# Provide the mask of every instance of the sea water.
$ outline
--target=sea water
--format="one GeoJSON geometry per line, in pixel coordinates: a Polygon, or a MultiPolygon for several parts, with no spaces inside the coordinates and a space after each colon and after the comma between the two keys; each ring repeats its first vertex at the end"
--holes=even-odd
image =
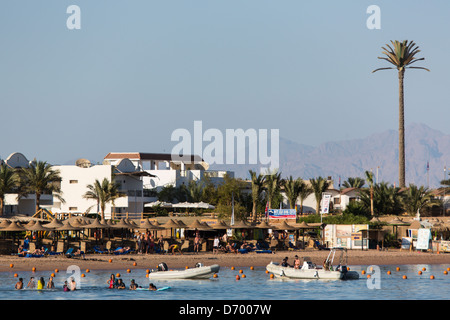
{"type": "Polygon", "coordinates": [[[62,289],[64,283],[72,273],[62,270],[54,277],[55,289],[49,290],[33,290],[29,289],[15,290],[14,286],[19,277],[23,278],[25,288],[31,276],[37,280],[42,276],[47,283],[51,271],[22,272],[14,271],[0,273],[0,300],[12,299],[19,300],[68,300],[72,299],[81,300],[372,300],[448,300],[450,296],[450,275],[443,274],[450,265],[421,265],[400,265],[400,271],[396,271],[396,266],[375,266],[371,268],[367,266],[350,266],[351,270],[358,272],[361,277],[357,280],[297,280],[272,278],[265,271],[265,267],[245,268],[237,268],[233,270],[227,267],[221,267],[217,278],[198,280],[151,280],[158,288],[170,286],[169,290],[155,292],[146,290],[134,291],[128,289],[132,278],[139,285],[147,289],[150,282],[146,277],[145,269],[133,269],[130,274],[123,270],[93,270],[78,279],[77,290],[65,293],[62,289]],[[119,273],[127,288],[124,290],[108,289],[107,281],[111,274],[119,273]],[[17,278],[13,277],[15,273],[19,274],[17,278]],[[367,279],[367,273],[372,276],[367,279]],[[429,279],[432,274],[435,279],[429,279]],[[240,280],[235,279],[238,274],[240,280]]]}

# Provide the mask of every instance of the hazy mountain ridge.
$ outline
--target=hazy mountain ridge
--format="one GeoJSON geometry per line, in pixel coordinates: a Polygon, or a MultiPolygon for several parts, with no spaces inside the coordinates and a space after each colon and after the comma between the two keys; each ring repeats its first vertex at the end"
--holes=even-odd
{"type": "MultiPolygon", "coordinates": [[[[296,143],[287,139],[280,137],[280,168],[283,178],[290,175],[307,179],[319,176],[327,177],[332,176],[337,187],[340,176],[342,182],[348,177],[364,177],[365,170],[372,170],[375,176],[378,168],[378,180],[398,184],[398,132],[393,129],[383,132],[371,135],[365,138],[339,141],[330,141],[315,147],[296,143]]],[[[429,187],[439,187],[439,181],[444,178],[444,167],[450,159],[450,135],[435,130],[423,124],[410,124],[406,129],[406,184],[412,183],[427,186],[427,162],[429,162],[429,187]]],[[[248,177],[248,169],[260,170],[256,165],[217,165],[213,164],[210,169],[222,170],[224,169],[234,171],[236,177],[248,177]]]]}

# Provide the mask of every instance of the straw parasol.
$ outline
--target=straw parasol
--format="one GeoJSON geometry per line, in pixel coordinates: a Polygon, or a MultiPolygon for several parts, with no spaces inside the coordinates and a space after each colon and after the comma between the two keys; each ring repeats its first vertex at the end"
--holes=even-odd
{"type": "Polygon", "coordinates": [[[81,226],[82,228],[89,229],[103,229],[109,227],[105,224],[103,224],[97,219],[94,220],[94,221],[87,225],[81,226]]]}
{"type": "Polygon", "coordinates": [[[63,223],[58,219],[57,218],[53,219],[50,223],[44,225],[46,228],[51,229],[56,229],[63,226],[63,223]]]}
{"type": "Polygon", "coordinates": [[[190,230],[198,230],[203,231],[212,230],[214,229],[209,226],[205,225],[201,223],[200,223],[198,219],[197,219],[192,223],[188,226],[189,231],[190,230]]]}
{"type": "Polygon", "coordinates": [[[300,228],[298,227],[297,227],[287,224],[286,221],[283,221],[280,225],[276,227],[279,230],[296,230],[300,228]]]}
{"type": "Polygon", "coordinates": [[[68,220],[65,220],[63,223],[63,225],[57,228],[55,228],[55,230],[62,231],[73,231],[80,230],[80,227],[76,227],[71,224],[68,220]]]}
{"type": "Polygon", "coordinates": [[[17,222],[11,222],[11,224],[7,227],[2,229],[1,231],[26,231],[25,227],[23,227],[20,223],[16,221],[17,222]]]}
{"type": "Polygon", "coordinates": [[[35,221],[30,227],[30,223],[23,227],[25,227],[27,231],[46,231],[51,230],[44,225],[42,225],[40,221],[35,221]]]}
{"type": "Polygon", "coordinates": [[[261,223],[255,226],[255,228],[262,229],[274,229],[275,227],[269,224],[265,221],[262,221],[261,223]]]}
{"type": "Polygon", "coordinates": [[[235,229],[248,229],[255,228],[254,226],[250,225],[245,222],[241,220],[239,222],[235,223],[236,224],[230,226],[230,228],[235,229]]]}
{"type": "Polygon", "coordinates": [[[111,227],[113,227],[119,229],[130,229],[135,227],[130,225],[126,222],[126,220],[122,218],[121,220],[111,227]]]}
{"type": "Polygon", "coordinates": [[[187,228],[187,226],[183,221],[178,219],[179,220],[173,220],[178,224],[179,228],[185,228],[183,229],[187,228]]]}
{"type": "Polygon", "coordinates": [[[173,219],[169,219],[166,223],[162,225],[163,228],[168,229],[176,228],[180,228],[179,224],[176,223],[173,219]]]}
{"type": "Polygon", "coordinates": [[[3,220],[0,224],[0,228],[4,228],[8,227],[11,223],[11,221],[9,220],[3,220]]]}
{"type": "Polygon", "coordinates": [[[141,220],[141,223],[139,227],[138,227],[139,229],[154,230],[158,230],[163,229],[163,228],[153,225],[147,218],[142,222],[141,220]]]}
{"type": "Polygon", "coordinates": [[[228,225],[227,225],[225,221],[221,220],[220,219],[216,225],[209,226],[213,229],[220,230],[226,229],[230,229],[231,227],[228,225]]]}

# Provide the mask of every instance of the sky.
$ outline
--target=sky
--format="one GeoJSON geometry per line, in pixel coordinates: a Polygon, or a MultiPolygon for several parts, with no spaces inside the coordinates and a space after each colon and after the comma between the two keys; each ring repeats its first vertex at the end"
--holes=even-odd
{"type": "Polygon", "coordinates": [[[0,158],[4,159],[13,152],[21,152],[29,159],[45,160],[53,164],[65,164],[83,157],[99,163],[111,151],[170,152],[176,143],[170,140],[172,132],[181,127],[193,131],[194,121],[202,121],[203,129],[279,129],[280,136],[298,143],[315,146],[328,141],[363,138],[374,133],[398,129],[398,78],[395,70],[370,73],[376,68],[388,66],[386,61],[377,59],[383,46],[391,40],[414,40],[421,49],[419,56],[427,59],[417,64],[432,71],[408,70],[405,79],[405,124],[422,123],[448,134],[448,87],[450,40],[450,1],[387,1],[209,0],[126,0],[3,0],[0,5],[0,116],[1,122],[0,158]],[[380,29],[369,29],[366,23],[370,4],[380,7],[380,29]],[[73,15],[66,11],[71,4],[80,7],[80,29],[69,29],[66,22],[73,15]]]}

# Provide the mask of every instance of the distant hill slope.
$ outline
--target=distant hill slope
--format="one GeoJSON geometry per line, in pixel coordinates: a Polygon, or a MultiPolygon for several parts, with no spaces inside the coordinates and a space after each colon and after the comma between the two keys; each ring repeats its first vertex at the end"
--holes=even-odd
{"type": "MultiPolygon", "coordinates": [[[[342,182],[348,177],[364,177],[364,171],[372,169],[375,176],[378,167],[378,180],[398,184],[398,132],[394,130],[384,132],[376,134],[361,139],[328,142],[315,147],[296,143],[280,137],[280,168],[283,178],[290,175],[307,179],[320,176],[326,177],[331,176],[334,180],[336,188],[340,177],[342,182]]],[[[406,129],[406,184],[412,183],[427,186],[427,162],[429,162],[429,187],[439,187],[439,181],[444,178],[444,166],[450,162],[450,136],[422,124],[411,124],[406,129]]],[[[234,171],[236,177],[248,178],[248,169],[260,170],[256,165],[212,165],[210,169],[234,171]]]]}

